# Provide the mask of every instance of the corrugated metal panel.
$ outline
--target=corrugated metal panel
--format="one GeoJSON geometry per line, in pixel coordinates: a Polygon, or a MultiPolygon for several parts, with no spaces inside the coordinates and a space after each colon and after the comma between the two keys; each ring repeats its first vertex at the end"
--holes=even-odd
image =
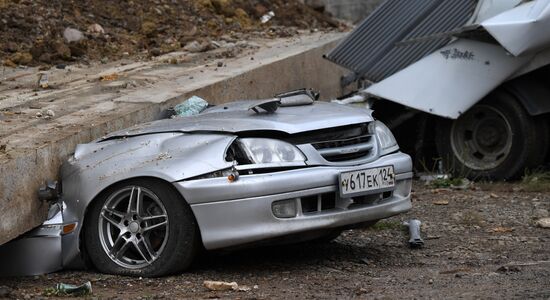
{"type": "Polygon", "coordinates": [[[397,43],[415,38],[422,37],[453,30],[466,24],[474,12],[478,0],[387,0],[360,24],[334,49],[327,54],[326,58],[355,72],[358,78],[365,78],[374,82],[382,80],[448,43],[450,38],[431,39],[419,42],[396,45],[397,43]]]}

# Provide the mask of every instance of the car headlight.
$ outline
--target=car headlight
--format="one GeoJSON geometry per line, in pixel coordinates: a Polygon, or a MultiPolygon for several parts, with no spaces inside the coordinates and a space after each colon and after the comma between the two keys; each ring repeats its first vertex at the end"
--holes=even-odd
{"type": "Polygon", "coordinates": [[[369,132],[375,135],[377,139],[380,146],[380,154],[383,155],[396,151],[399,149],[397,142],[390,129],[380,121],[374,121],[369,124],[369,132]]]}
{"type": "Polygon", "coordinates": [[[244,138],[239,140],[241,147],[244,151],[251,162],[255,164],[283,163],[292,162],[304,162],[306,157],[293,145],[283,141],[264,138],[244,138]]]}

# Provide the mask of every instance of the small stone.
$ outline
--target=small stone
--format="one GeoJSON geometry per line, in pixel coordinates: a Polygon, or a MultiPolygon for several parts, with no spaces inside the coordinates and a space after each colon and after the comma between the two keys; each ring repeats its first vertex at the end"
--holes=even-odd
{"type": "Polygon", "coordinates": [[[206,47],[205,45],[200,43],[197,41],[193,41],[189,43],[183,48],[186,52],[187,51],[194,53],[201,52],[205,51],[206,47]]]}
{"type": "Polygon", "coordinates": [[[80,30],[68,27],[64,30],[63,35],[64,39],[68,42],[77,42],[83,39],[84,37],[83,33],[80,30]]]}
{"type": "MultiPolygon", "coordinates": [[[[0,286],[0,298],[4,299],[5,298],[10,298],[11,296],[11,289],[5,286],[0,286]]],[[[3,146],[5,146],[4,144],[3,146]]]]}
{"type": "Polygon", "coordinates": [[[106,57],[102,57],[104,58],[101,58],[100,62],[103,64],[105,64],[110,60],[106,57]]]}
{"type": "Polygon", "coordinates": [[[214,291],[215,291],[238,290],[239,286],[236,282],[232,282],[214,281],[204,281],[203,284],[207,289],[214,291]]]}
{"type": "Polygon", "coordinates": [[[158,48],[155,48],[151,49],[149,53],[153,56],[158,56],[162,54],[162,51],[158,48]]]}
{"type": "Polygon", "coordinates": [[[5,59],[3,62],[3,65],[7,67],[16,68],[17,66],[18,65],[14,63],[14,62],[9,59],[5,59]]]}
{"type": "Polygon", "coordinates": [[[88,25],[87,31],[88,33],[95,34],[104,34],[105,32],[104,28],[100,25],[96,23],[97,24],[93,24],[89,26],[88,25]]]}
{"type": "Polygon", "coordinates": [[[66,67],[66,65],[64,64],[60,64],[56,65],[56,68],[59,69],[65,69],[66,67]]]}
{"type": "Polygon", "coordinates": [[[50,117],[50,118],[55,116],[55,112],[53,110],[49,109],[45,111],[47,112],[45,113],[46,117],[50,117]]]}
{"type": "Polygon", "coordinates": [[[37,112],[36,115],[37,118],[40,118],[44,115],[40,112],[37,112]]]}
{"type": "Polygon", "coordinates": [[[222,62],[218,62],[217,65],[219,67],[223,67],[224,63],[222,62]]]}
{"type": "Polygon", "coordinates": [[[550,218],[541,218],[535,222],[535,225],[541,228],[550,228],[550,218]]]}
{"type": "Polygon", "coordinates": [[[16,53],[10,56],[10,59],[13,63],[21,65],[27,65],[32,62],[33,57],[32,56],[30,53],[26,52],[16,52],[16,53]]]}

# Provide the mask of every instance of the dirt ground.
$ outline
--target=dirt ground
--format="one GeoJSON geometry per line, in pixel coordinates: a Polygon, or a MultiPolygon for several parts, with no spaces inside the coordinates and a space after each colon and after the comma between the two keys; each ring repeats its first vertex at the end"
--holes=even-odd
{"type": "Polygon", "coordinates": [[[76,1],[64,0],[0,0],[0,60],[4,66],[10,67],[42,65],[45,69],[52,65],[99,60],[103,62],[130,57],[140,59],[145,59],[181,49],[192,52],[203,52],[218,47],[221,41],[237,41],[253,37],[275,38],[298,35],[298,29],[316,30],[331,30],[344,28],[341,23],[297,0],[286,1],[278,0],[143,0],[121,1],[95,0],[76,1]],[[261,22],[263,15],[272,16],[267,22],[261,22]]]}
{"type": "Polygon", "coordinates": [[[519,184],[477,185],[467,190],[436,189],[427,187],[421,182],[414,182],[413,211],[380,222],[372,228],[347,231],[330,243],[311,243],[244,250],[228,253],[210,253],[201,258],[190,271],[179,275],[155,279],[122,277],[98,274],[92,271],[67,271],[49,275],[26,278],[0,279],[0,296],[23,299],[44,298],[44,291],[60,282],[79,284],[89,280],[93,286],[93,294],[87,298],[110,299],[172,299],[176,298],[221,299],[374,299],[419,298],[550,299],[550,230],[534,226],[535,219],[547,216],[550,209],[550,192],[525,192],[519,184]],[[425,248],[413,250],[407,246],[408,234],[399,223],[410,218],[422,219],[425,248]],[[234,281],[251,289],[250,291],[209,291],[202,284],[206,280],[234,281]]]}

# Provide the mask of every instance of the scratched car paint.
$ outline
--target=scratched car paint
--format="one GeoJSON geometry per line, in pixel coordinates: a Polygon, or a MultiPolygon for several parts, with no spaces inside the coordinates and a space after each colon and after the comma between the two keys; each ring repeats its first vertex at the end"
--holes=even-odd
{"type": "Polygon", "coordinates": [[[160,276],[182,271],[192,263],[199,249],[214,250],[268,243],[310,240],[336,235],[343,230],[368,224],[409,210],[412,172],[410,156],[400,152],[393,136],[384,124],[373,119],[371,110],[317,101],[307,91],[298,91],[267,100],[235,102],[209,108],[197,115],[157,121],[113,133],[88,144],[79,145],[61,169],[62,191],[51,212],[52,218],[41,227],[10,245],[11,253],[25,249],[32,240],[34,249],[39,249],[45,240],[49,241],[47,257],[37,255],[7,262],[10,251],[2,250],[3,274],[40,274],[64,268],[81,268],[92,266],[101,272],[137,276],[160,276]],[[366,183],[349,195],[342,195],[341,175],[377,170],[387,175],[386,179],[370,177],[380,186],[367,187],[366,183]],[[36,260],[53,262],[48,265],[33,264],[36,260]]]}

